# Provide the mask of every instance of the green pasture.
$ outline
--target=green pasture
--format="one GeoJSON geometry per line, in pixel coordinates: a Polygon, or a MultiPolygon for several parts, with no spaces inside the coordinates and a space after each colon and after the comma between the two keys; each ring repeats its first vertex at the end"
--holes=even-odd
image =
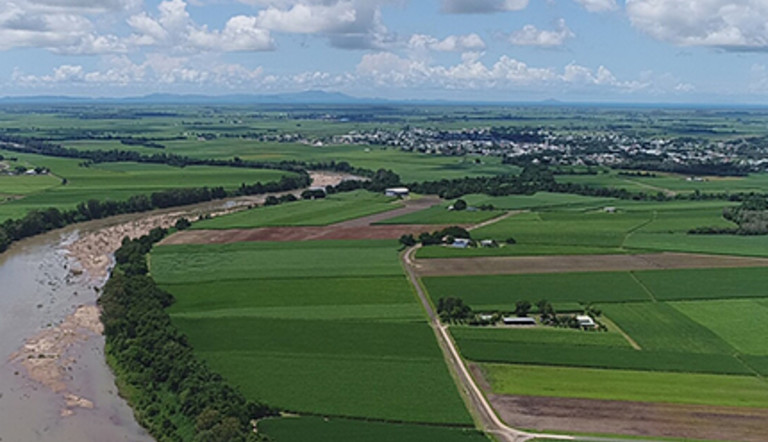
{"type": "Polygon", "coordinates": [[[768,385],[761,379],[751,376],[674,373],[595,369],[517,365],[483,364],[482,367],[495,393],[504,394],[636,401],[764,408],[768,407],[768,385]]]}
{"type": "Polygon", "coordinates": [[[692,353],[681,351],[640,351],[629,348],[594,345],[550,344],[494,341],[476,339],[457,339],[457,343],[463,356],[472,361],[512,364],[529,364],[553,366],[582,367],[628,370],[745,375],[750,375],[754,372],[737,359],[729,355],[705,353],[692,353]]]}
{"type": "Polygon", "coordinates": [[[380,320],[421,320],[425,316],[420,306],[415,303],[411,287],[403,276],[398,277],[265,279],[222,281],[202,283],[170,285],[163,287],[171,292],[180,300],[168,310],[172,316],[182,318],[210,318],[233,317],[297,319],[357,319],[380,320]],[[217,292],[217,296],[210,295],[217,292]]]}
{"type": "Polygon", "coordinates": [[[295,243],[287,242],[252,242],[210,245],[172,245],[156,247],[152,255],[152,272],[158,283],[166,284],[249,279],[354,277],[365,276],[402,276],[402,268],[399,261],[396,241],[312,241],[295,243]]]}
{"type": "Polygon", "coordinates": [[[516,301],[527,300],[533,303],[543,299],[553,303],[572,302],[588,303],[607,302],[649,301],[650,297],[633,279],[628,272],[586,272],[580,273],[501,275],[465,276],[445,277],[427,277],[422,279],[435,305],[439,299],[445,297],[457,297],[476,310],[492,310],[513,311],[516,301]]]}
{"type": "Polygon", "coordinates": [[[192,318],[174,315],[173,322],[189,339],[195,350],[219,373],[243,391],[247,396],[290,411],[307,413],[413,422],[463,424],[472,423],[457,393],[430,328],[423,320],[416,322],[375,322],[365,321],[273,319],[248,317],[232,312],[231,316],[192,318]]]}
{"type": "Polygon", "coordinates": [[[702,326],[711,330],[718,336],[727,342],[740,352],[746,354],[768,356],[768,305],[768,301],[764,299],[741,299],[739,300],[728,300],[677,302],[670,304],[676,309],[702,326]]]}
{"type": "Polygon", "coordinates": [[[79,203],[90,199],[103,200],[125,200],[134,195],[145,194],[175,188],[200,187],[222,187],[233,189],[244,183],[268,182],[278,180],[289,173],[285,171],[204,166],[191,166],[180,168],[156,164],[122,163],[111,163],[95,164],[88,167],[80,167],[81,160],[64,158],[57,158],[0,151],[4,155],[8,156],[12,155],[31,165],[50,168],[53,176],[21,177],[4,176],[0,178],[0,194],[16,194],[22,189],[24,197],[0,204],[0,220],[24,216],[29,210],[56,207],[63,209],[73,208],[79,203]],[[23,182],[34,183],[24,187],[23,182]],[[24,180],[15,182],[16,177],[24,180]],[[65,185],[63,179],[68,180],[65,185]]]}
{"type": "Polygon", "coordinates": [[[385,220],[376,224],[434,224],[469,225],[480,223],[502,215],[505,212],[497,211],[457,211],[447,210],[448,204],[436,206],[423,210],[385,220]]]}
{"type": "Polygon", "coordinates": [[[533,195],[518,195],[498,196],[496,197],[483,194],[472,194],[462,197],[470,206],[493,205],[496,209],[513,210],[527,210],[551,208],[585,209],[603,207],[607,205],[614,206],[619,200],[611,198],[583,196],[579,195],[543,192],[538,192],[533,195]]]}
{"type": "Polygon", "coordinates": [[[659,300],[731,299],[735,298],[768,297],[768,267],[748,268],[687,269],[642,271],[634,272],[639,281],[653,293],[654,297],[659,300]]]}
{"type": "Polygon", "coordinates": [[[258,430],[277,442],[305,442],[310,440],[316,442],[360,441],[373,442],[389,442],[395,440],[399,442],[419,442],[430,441],[453,442],[487,442],[488,438],[475,429],[465,428],[451,428],[421,425],[388,423],[332,418],[306,417],[294,418],[270,419],[259,421],[258,430]]]}
{"type": "Polygon", "coordinates": [[[707,235],[688,235],[684,233],[651,233],[637,232],[627,238],[624,244],[625,247],[649,250],[731,255],[753,256],[764,257],[768,256],[768,236],[707,235]]]}
{"type": "Polygon", "coordinates": [[[305,200],[273,206],[261,207],[194,223],[193,229],[241,229],[272,226],[315,226],[331,224],[395,209],[402,206],[395,199],[365,191],[357,191],[348,193],[335,194],[320,200],[305,200]]]}
{"type": "Polygon", "coordinates": [[[561,255],[593,255],[643,253],[644,252],[612,247],[566,246],[542,244],[516,244],[512,245],[501,243],[499,247],[493,248],[478,247],[462,249],[444,246],[432,246],[419,248],[416,254],[416,259],[447,258],[487,257],[500,256],[538,256],[561,255]]]}
{"type": "Polygon", "coordinates": [[[600,306],[606,316],[615,323],[625,332],[644,350],[652,350],[685,352],[696,353],[718,353],[728,355],[734,353],[734,349],[705,326],[693,321],[674,308],[664,303],[646,303],[605,304],[600,306]]]}
{"type": "Polygon", "coordinates": [[[451,326],[450,331],[455,340],[489,341],[503,343],[558,344],[577,346],[599,346],[628,348],[631,346],[622,335],[616,332],[587,332],[565,328],[544,327],[526,328],[504,327],[483,327],[451,326]]]}

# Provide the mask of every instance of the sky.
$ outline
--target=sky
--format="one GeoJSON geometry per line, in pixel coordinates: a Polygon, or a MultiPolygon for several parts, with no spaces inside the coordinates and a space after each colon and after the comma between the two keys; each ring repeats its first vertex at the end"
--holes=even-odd
{"type": "Polygon", "coordinates": [[[53,95],[119,97],[161,93],[221,95],[226,94],[267,94],[319,90],[345,93],[360,97],[520,102],[552,99],[570,102],[673,103],[768,103],[768,0],[161,0],[0,0],[0,96],[53,95]]]}

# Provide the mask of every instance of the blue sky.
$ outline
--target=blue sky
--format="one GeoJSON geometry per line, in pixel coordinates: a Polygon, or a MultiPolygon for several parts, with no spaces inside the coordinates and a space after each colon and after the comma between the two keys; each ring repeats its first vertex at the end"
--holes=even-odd
{"type": "Polygon", "coordinates": [[[313,89],[342,92],[367,97],[517,101],[556,99],[567,101],[718,103],[766,103],[768,92],[768,0],[234,0],[3,0],[0,16],[0,95],[42,95],[131,96],[157,92],[218,94],[291,92],[313,89]]]}

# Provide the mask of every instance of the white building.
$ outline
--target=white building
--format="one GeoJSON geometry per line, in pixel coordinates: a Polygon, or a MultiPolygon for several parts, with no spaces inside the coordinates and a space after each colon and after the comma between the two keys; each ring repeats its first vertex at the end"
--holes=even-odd
{"type": "Polygon", "coordinates": [[[409,189],[404,187],[399,187],[395,188],[387,188],[385,191],[385,195],[391,197],[399,197],[404,198],[409,196],[409,189]]]}
{"type": "Polygon", "coordinates": [[[581,328],[595,328],[596,324],[592,318],[590,316],[586,315],[577,315],[576,318],[581,328]]]}

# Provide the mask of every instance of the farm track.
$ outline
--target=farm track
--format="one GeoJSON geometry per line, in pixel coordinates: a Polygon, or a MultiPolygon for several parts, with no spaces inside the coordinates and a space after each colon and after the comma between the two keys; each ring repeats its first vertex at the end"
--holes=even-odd
{"type": "Polygon", "coordinates": [[[653,270],[724,268],[759,267],[768,267],[768,259],[762,258],[664,252],[666,253],[630,255],[570,255],[548,256],[492,257],[459,258],[421,259],[414,262],[415,271],[421,276],[495,275],[512,274],[589,272],[605,272],[653,270]]]}

